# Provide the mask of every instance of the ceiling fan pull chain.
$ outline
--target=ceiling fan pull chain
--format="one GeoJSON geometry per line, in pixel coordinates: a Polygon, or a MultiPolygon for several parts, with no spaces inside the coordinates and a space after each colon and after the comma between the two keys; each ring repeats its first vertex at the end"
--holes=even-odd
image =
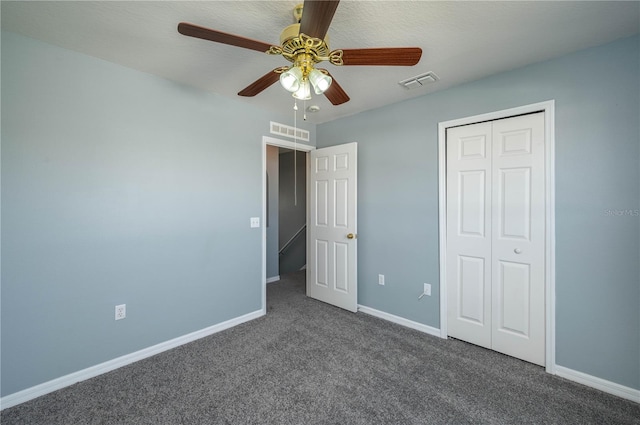
{"type": "Polygon", "coordinates": [[[297,126],[297,112],[298,110],[297,101],[294,97],[294,105],[293,110],[294,108],[294,150],[293,154],[294,158],[294,206],[297,206],[297,135],[298,131],[297,126]]]}
{"type": "Polygon", "coordinates": [[[307,99],[303,100],[303,120],[306,121],[307,119],[306,110],[307,112],[306,104],[306,100],[307,99]]]}

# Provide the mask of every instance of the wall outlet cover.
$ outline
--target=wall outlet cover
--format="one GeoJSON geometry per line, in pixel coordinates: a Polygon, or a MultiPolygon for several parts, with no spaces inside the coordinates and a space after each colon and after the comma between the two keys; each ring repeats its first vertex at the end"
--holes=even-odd
{"type": "Polygon", "coordinates": [[[120,320],[126,318],[126,304],[121,304],[123,305],[119,305],[115,306],[115,320],[120,320]]]}

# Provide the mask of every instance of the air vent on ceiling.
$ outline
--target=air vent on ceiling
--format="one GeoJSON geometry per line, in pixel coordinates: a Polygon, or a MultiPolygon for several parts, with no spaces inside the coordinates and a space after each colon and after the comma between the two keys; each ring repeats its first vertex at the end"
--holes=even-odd
{"type": "Polygon", "coordinates": [[[310,134],[309,131],[298,128],[297,129],[293,127],[275,122],[271,121],[270,124],[270,133],[278,135],[297,139],[303,141],[309,141],[310,134]]]}
{"type": "Polygon", "coordinates": [[[435,82],[439,79],[435,73],[431,72],[427,72],[410,78],[399,82],[398,84],[407,90],[417,88],[435,82]]]}

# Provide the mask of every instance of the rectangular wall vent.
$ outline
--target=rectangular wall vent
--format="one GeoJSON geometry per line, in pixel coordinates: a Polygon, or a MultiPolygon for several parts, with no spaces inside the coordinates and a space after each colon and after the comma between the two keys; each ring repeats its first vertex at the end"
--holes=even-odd
{"type": "Polygon", "coordinates": [[[428,73],[421,74],[399,82],[398,84],[407,90],[421,87],[427,84],[435,82],[439,79],[435,73],[431,72],[426,72],[428,73]]]}
{"type": "Polygon", "coordinates": [[[297,129],[291,126],[286,125],[271,121],[270,124],[270,133],[291,138],[296,138],[300,141],[304,141],[308,142],[310,139],[310,135],[309,131],[298,128],[297,129]]]}

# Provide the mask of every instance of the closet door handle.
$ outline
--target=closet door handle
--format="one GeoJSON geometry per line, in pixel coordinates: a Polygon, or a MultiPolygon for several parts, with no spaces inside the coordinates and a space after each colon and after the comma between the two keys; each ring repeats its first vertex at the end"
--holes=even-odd
{"type": "Polygon", "coordinates": [[[515,248],[514,251],[514,253],[519,254],[523,251],[522,250],[518,248],[515,248]]]}

